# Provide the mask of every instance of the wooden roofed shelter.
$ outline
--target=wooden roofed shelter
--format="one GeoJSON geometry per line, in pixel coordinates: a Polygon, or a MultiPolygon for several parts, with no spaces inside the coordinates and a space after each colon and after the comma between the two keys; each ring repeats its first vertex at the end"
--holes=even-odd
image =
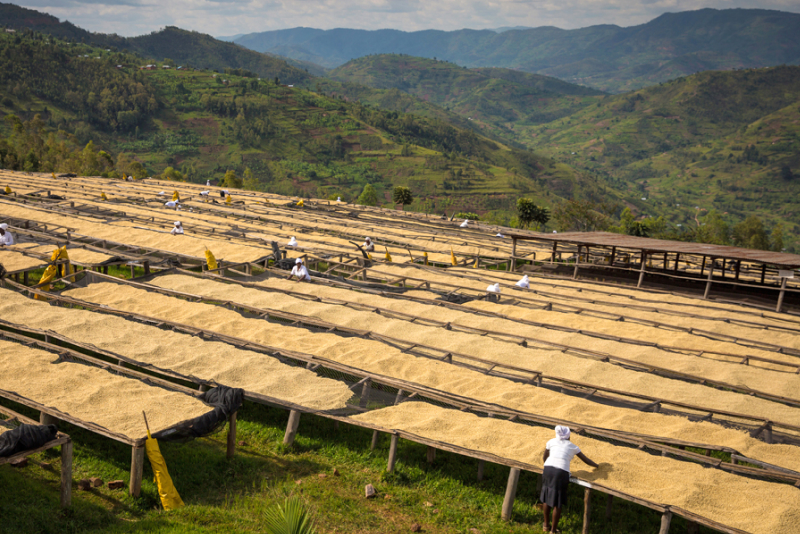
{"type": "Polygon", "coordinates": [[[551,246],[550,257],[537,260],[551,263],[574,260],[573,278],[577,278],[579,266],[624,271],[638,271],[637,287],[641,287],[646,274],[662,276],[673,280],[706,281],[703,299],[708,298],[713,283],[778,291],[776,311],[781,311],[786,293],[800,293],[800,284],[794,282],[796,271],[800,266],[800,255],[728,246],[657,239],[605,232],[588,232],[546,233],[526,232],[505,235],[512,239],[511,270],[515,270],[517,265],[516,247],[517,241],[532,241],[551,246]],[[564,253],[571,255],[562,259],[564,253]]]}

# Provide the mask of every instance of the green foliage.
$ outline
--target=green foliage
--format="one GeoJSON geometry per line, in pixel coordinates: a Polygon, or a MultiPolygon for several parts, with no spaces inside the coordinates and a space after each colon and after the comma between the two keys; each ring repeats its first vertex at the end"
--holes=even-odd
{"type": "Polygon", "coordinates": [[[526,198],[518,198],[517,203],[518,222],[523,228],[527,228],[533,223],[537,229],[541,226],[545,226],[550,219],[549,211],[545,208],[536,205],[533,200],[526,198]]]}
{"type": "Polygon", "coordinates": [[[360,205],[369,206],[378,206],[378,201],[377,192],[372,184],[366,184],[362,192],[359,196],[356,202],[360,205]]]}
{"type": "Polygon", "coordinates": [[[610,222],[606,207],[591,201],[582,201],[568,200],[557,204],[553,212],[553,218],[556,223],[558,231],[566,231],[570,230],[585,231],[590,231],[605,230],[609,228],[610,222]]]}
{"type": "Polygon", "coordinates": [[[393,202],[396,204],[400,204],[402,209],[406,205],[412,203],[414,199],[411,191],[408,187],[400,186],[396,186],[393,191],[393,202]]]}
{"type": "Polygon", "coordinates": [[[223,179],[220,183],[220,187],[237,188],[242,188],[243,184],[243,179],[237,175],[235,171],[231,169],[226,171],[223,179]]]}
{"type": "Polygon", "coordinates": [[[162,175],[163,179],[167,180],[176,181],[183,181],[184,178],[181,172],[176,170],[172,167],[167,167],[164,171],[162,175]]]}
{"type": "Polygon", "coordinates": [[[454,218],[457,219],[467,219],[472,221],[476,221],[481,219],[479,215],[475,213],[471,212],[462,212],[464,211],[455,213],[454,218]]]}
{"type": "Polygon", "coordinates": [[[264,513],[264,520],[266,531],[270,534],[314,534],[316,531],[313,522],[305,505],[299,497],[295,496],[285,499],[282,507],[279,503],[264,513]]]}

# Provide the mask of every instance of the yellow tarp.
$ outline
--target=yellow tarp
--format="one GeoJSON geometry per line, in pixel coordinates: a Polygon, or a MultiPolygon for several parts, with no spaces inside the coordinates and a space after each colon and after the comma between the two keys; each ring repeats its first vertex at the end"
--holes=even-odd
{"type": "Polygon", "coordinates": [[[148,430],[145,446],[146,453],[153,469],[155,481],[157,485],[159,494],[164,510],[172,510],[185,506],[169,475],[165,461],[160,451],[157,440],[152,438],[148,430]]]}

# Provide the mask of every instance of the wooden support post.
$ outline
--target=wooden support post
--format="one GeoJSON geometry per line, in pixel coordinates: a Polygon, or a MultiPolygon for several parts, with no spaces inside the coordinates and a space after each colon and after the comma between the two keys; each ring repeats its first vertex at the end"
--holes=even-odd
{"type": "Polygon", "coordinates": [[[664,254],[664,258],[663,269],[666,271],[668,268],[668,253],[665,252],[664,254]]]}
{"type": "Polygon", "coordinates": [[[130,267],[131,278],[132,280],[135,276],[135,266],[131,264],[130,267]]]}
{"type": "Polygon", "coordinates": [[[229,459],[234,457],[236,448],[236,440],[237,418],[237,412],[233,412],[229,418],[229,426],[227,436],[227,446],[226,457],[229,459]]]}
{"type": "Polygon", "coordinates": [[[366,408],[368,402],[371,389],[371,379],[368,378],[364,383],[362,387],[361,396],[359,404],[360,408],[366,408]]]}
{"type": "Polygon", "coordinates": [[[144,446],[137,447],[133,446],[132,449],[132,456],[130,476],[129,491],[130,495],[137,497],[140,495],[143,472],[143,470],[145,451],[144,446]]]}
{"type": "Polygon", "coordinates": [[[512,237],[512,247],[510,269],[513,272],[516,268],[516,247],[517,239],[514,237],[512,237]]]}
{"type": "Polygon", "coordinates": [[[556,255],[558,242],[554,240],[553,245],[551,259],[550,264],[554,263],[556,255]]]}
{"type": "Polygon", "coordinates": [[[644,280],[646,263],[647,255],[645,251],[641,251],[641,263],[639,279],[638,281],[637,288],[640,288],[644,280]]]}
{"type": "Polygon", "coordinates": [[[24,285],[28,285],[29,283],[29,272],[27,271],[26,270],[23,274],[23,283],[24,285]]]}
{"type": "Polygon", "coordinates": [[[370,451],[374,451],[376,449],[378,442],[380,433],[378,430],[374,430],[373,433],[371,442],[370,451]]]}
{"type": "Polygon", "coordinates": [[[290,410],[289,418],[283,441],[285,445],[289,446],[293,445],[299,424],[300,416],[300,412],[295,410],[290,410]]]}
{"type": "Polygon", "coordinates": [[[513,505],[515,498],[519,479],[520,471],[518,468],[510,468],[510,471],[501,512],[501,519],[505,521],[510,521],[512,514],[513,505]]]}
{"type": "Polygon", "coordinates": [[[151,273],[150,270],[150,262],[148,261],[144,261],[143,266],[144,264],[144,275],[148,275],[151,273]]]}
{"type": "Polygon", "coordinates": [[[587,487],[584,491],[584,510],[583,519],[582,534],[588,534],[589,532],[590,511],[591,507],[591,489],[587,487]]]}
{"type": "Polygon", "coordinates": [[[391,438],[390,445],[388,462],[387,467],[387,472],[393,472],[396,462],[398,441],[399,437],[396,433],[392,433],[391,438]]]}
{"type": "Polygon", "coordinates": [[[478,481],[482,481],[484,476],[485,462],[484,460],[479,460],[478,463],[477,475],[477,479],[478,481]]]}
{"type": "Polygon", "coordinates": [[[57,425],[58,419],[44,412],[40,412],[39,423],[42,425],[57,425]]]}
{"type": "Polygon", "coordinates": [[[62,508],[70,507],[71,502],[71,497],[72,491],[71,486],[72,482],[73,442],[71,440],[61,445],[61,471],[60,494],[60,503],[62,508]]]}
{"type": "Polygon", "coordinates": [[[616,249],[616,247],[612,247],[612,248],[609,260],[609,266],[613,266],[615,261],[616,249]]]}
{"type": "Polygon", "coordinates": [[[708,278],[704,294],[703,299],[707,299],[710,292],[711,287],[712,283],[714,267],[714,260],[712,257],[711,264],[709,270],[708,278]]]}
{"type": "Polygon", "coordinates": [[[787,283],[787,278],[783,277],[781,281],[781,287],[779,295],[778,302],[776,308],[776,312],[780,313],[783,303],[785,295],[785,291],[787,283]]]}
{"type": "Polygon", "coordinates": [[[765,282],[766,268],[767,268],[766,264],[762,264],[761,276],[760,281],[761,284],[764,284],[765,282]]]}
{"type": "Polygon", "coordinates": [[[573,279],[577,279],[578,272],[579,266],[580,258],[582,247],[581,245],[578,245],[577,255],[576,255],[574,271],[573,275],[573,279]]]}
{"type": "Polygon", "coordinates": [[[669,532],[672,514],[668,509],[662,516],[661,521],[661,526],[658,534],[668,534],[669,532]]]}
{"type": "Polygon", "coordinates": [[[610,494],[607,495],[606,505],[606,509],[605,518],[606,522],[609,522],[611,520],[612,514],[614,496],[610,494]]]}
{"type": "Polygon", "coordinates": [[[680,253],[676,253],[675,263],[674,268],[674,272],[677,272],[679,267],[680,253]]]}
{"type": "Polygon", "coordinates": [[[433,446],[429,446],[427,447],[426,456],[426,460],[428,464],[432,464],[435,460],[436,454],[436,450],[433,446]]]}
{"type": "Polygon", "coordinates": [[[723,280],[725,277],[726,264],[727,262],[726,258],[723,258],[721,272],[721,276],[723,280]]]}
{"type": "Polygon", "coordinates": [[[739,279],[741,266],[741,260],[736,260],[735,267],[735,279],[738,283],[739,279]]]}
{"type": "Polygon", "coordinates": [[[704,274],[705,267],[706,261],[706,257],[704,254],[701,267],[701,271],[700,276],[702,277],[704,274]]]}

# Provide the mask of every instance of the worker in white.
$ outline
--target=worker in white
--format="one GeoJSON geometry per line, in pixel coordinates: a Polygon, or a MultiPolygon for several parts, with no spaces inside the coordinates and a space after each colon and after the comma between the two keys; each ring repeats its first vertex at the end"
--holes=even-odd
{"type": "Polygon", "coordinates": [[[468,227],[469,219],[465,219],[461,224],[460,226],[461,228],[465,228],[468,227]]]}
{"type": "Polygon", "coordinates": [[[210,180],[207,180],[206,185],[208,188],[211,184],[210,183],[210,180]]]}
{"type": "Polygon", "coordinates": [[[220,197],[224,199],[229,195],[229,191],[226,189],[224,189],[220,191],[220,197]]]}
{"type": "Polygon", "coordinates": [[[288,244],[288,246],[297,247],[298,245],[298,243],[295,237],[296,236],[292,236],[288,244]]]}
{"type": "Polygon", "coordinates": [[[362,247],[365,252],[370,253],[374,252],[374,244],[371,239],[370,237],[366,237],[365,240],[364,245],[363,243],[362,247]]]}
{"type": "Polygon", "coordinates": [[[166,206],[164,207],[172,208],[177,210],[179,207],[179,201],[175,201],[171,200],[163,204],[166,206]]]}
{"type": "Polygon", "coordinates": [[[599,465],[584,455],[579,447],[570,441],[570,428],[559,425],[555,427],[556,437],[548,441],[543,456],[544,468],[542,476],[542,487],[539,500],[543,503],[543,512],[544,516],[543,527],[544,532],[559,533],[558,526],[562,507],[566,504],[570,475],[570,464],[573,457],[578,456],[583,462],[596,469],[599,465]],[[553,510],[552,521],[550,515],[551,508],[553,510]]]}
{"type": "Polygon", "coordinates": [[[290,274],[287,278],[289,281],[292,277],[297,276],[297,282],[310,282],[311,280],[310,275],[301,258],[297,258],[295,264],[290,274]]]}
{"type": "Polygon", "coordinates": [[[515,285],[522,288],[529,289],[529,280],[528,275],[524,275],[515,285]]]}
{"type": "Polygon", "coordinates": [[[174,226],[170,233],[173,235],[184,234],[184,229],[180,221],[174,221],[174,226]]]}
{"type": "Polygon", "coordinates": [[[504,238],[505,236],[500,233],[497,233],[495,237],[504,238]]]}
{"type": "Polygon", "coordinates": [[[486,290],[489,293],[495,293],[500,295],[501,291],[499,283],[494,283],[496,284],[490,285],[488,286],[486,290]]]}
{"type": "Polygon", "coordinates": [[[208,198],[210,193],[210,191],[206,190],[205,191],[201,191],[199,194],[204,197],[208,198]]]}
{"type": "Polygon", "coordinates": [[[2,223],[0,226],[0,246],[7,246],[14,245],[15,241],[12,235],[8,229],[8,224],[2,223]]]}

